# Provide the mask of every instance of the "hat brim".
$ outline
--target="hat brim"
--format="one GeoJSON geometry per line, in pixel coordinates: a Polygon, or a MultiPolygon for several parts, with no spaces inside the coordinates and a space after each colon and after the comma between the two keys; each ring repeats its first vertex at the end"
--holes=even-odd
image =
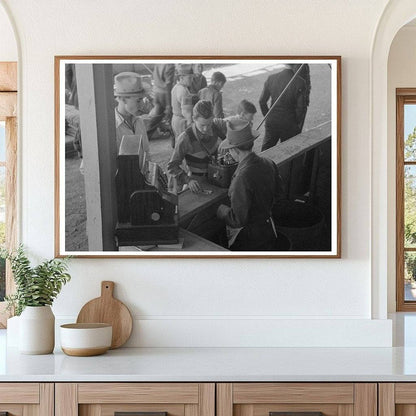
{"type": "Polygon", "coordinates": [[[146,95],[146,91],[144,90],[136,92],[131,92],[119,93],[115,92],[114,95],[116,97],[139,97],[144,98],[146,95]]]}
{"type": "Polygon", "coordinates": [[[150,94],[152,89],[152,86],[146,82],[142,82],[142,90],[138,91],[130,92],[120,92],[114,91],[114,96],[117,97],[139,97],[144,98],[145,96],[150,94]]]}
{"type": "Polygon", "coordinates": [[[223,141],[221,144],[221,149],[229,149],[238,147],[243,146],[252,142],[253,142],[259,137],[260,133],[258,132],[252,132],[253,136],[251,139],[245,141],[238,144],[231,144],[227,138],[223,140],[223,141]]]}

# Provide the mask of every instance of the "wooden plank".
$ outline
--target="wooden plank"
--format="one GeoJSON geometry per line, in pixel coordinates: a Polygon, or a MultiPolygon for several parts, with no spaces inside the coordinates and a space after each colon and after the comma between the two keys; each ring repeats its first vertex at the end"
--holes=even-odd
{"type": "Polygon", "coordinates": [[[23,408],[23,416],[43,416],[40,412],[39,405],[24,405],[23,408]]]}
{"type": "Polygon", "coordinates": [[[199,416],[215,416],[215,383],[200,383],[199,386],[199,416]]]}
{"type": "Polygon", "coordinates": [[[400,404],[402,405],[397,405],[395,408],[395,416],[416,416],[416,405],[414,404],[400,404]]]}
{"type": "MultiPolygon", "coordinates": [[[[17,181],[17,121],[16,117],[7,117],[5,125],[6,135],[5,141],[6,147],[6,181],[5,185],[6,203],[5,221],[6,223],[6,248],[10,250],[15,248],[17,244],[17,207],[16,203],[17,197],[17,189],[16,185],[17,181]]],[[[15,285],[9,261],[6,261],[6,268],[5,280],[6,288],[6,294],[15,293],[15,285]]],[[[5,302],[0,302],[0,327],[6,327],[6,323],[9,313],[4,310],[6,305],[5,302]]]]}
{"type": "Polygon", "coordinates": [[[261,156],[266,157],[274,161],[277,166],[279,166],[290,161],[312,149],[317,147],[331,139],[332,130],[331,129],[331,122],[329,121],[314,128],[301,133],[260,153],[261,156]]]}
{"type": "Polygon", "coordinates": [[[86,404],[89,403],[166,403],[193,403],[197,404],[199,401],[199,389],[197,383],[168,383],[164,384],[156,383],[108,383],[104,384],[92,383],[80,383],[78,386],[78,402],[86,404]]]}
{"type": "Polygon", "coordinates": [[[404,97],[397,97],[396,108],[396,311],[403,311],[405,303],[404,298],[404,169],[403,165],[404,159],[404,97]]]}
{"type": "MultiPolygon", "coordinates": [[[[103,415],[102,411],[102,407],[99,405],[80,405],[79,408],[79,416],[101,416],[103,415]]],[[[111,416],[114,416],[114,410],[111,414],[111,416]]]]}
{"type": "MultiPolygon", "coordinates": [[[[6,120],[6,181],[5,185],[6,199],[6,210],[5,214],[6,232],[6,247],[9,251],[15,249],[17,245],[17,127],[18,129],[16,117],[8,117],[6,120]]],[[[9,260],[7,261],[6,270],[6,293],[13,293],[15,290],[15,285],[9,260]]]]}
{"type": "MultiPolygon", "coordinates": [[[[79,408],[79,416],[103,416],[104,413],[102,412],[103,410],[101,405],[80,405],[79,408]]],[[[110,412],[109,415],[114,416],[114,410],[111,414],[110,412]]]]}
{"type": "Polygon", "coordinates": [[[78,389],[77,384],[71,383],[55,383],[55,416],[78,416],[78,402],[77,391],[78,389]]]}
{"type": "Polygon", "coordinates": [[[234,403],[246,403],[248,404],[265,403],[354,403],[353,383],[264,383],[237,383],[233,385],[233,393],[234,403]]]}
{"type": "Polygon", "coordinates": [[[232,383],[218,383],[216,386],[216,391],[217,401],[216,406],[217,412],[217,416],[233,416],[233,387],[232,383]]]}
{"type": "Polygon", "coordinates": [[[379,383],[379,392],[378,396],[379,408],[379,416],[395,416],[395,387],[394,383],[379,383]]]}
{"type": "MultiPolygon", "coordinates": [[[[338,405],[338,416],[354,416],[354,405],[348,404],[349,405],[342,404],[340,405],[338,405]]],[[[325,416],[327,415],[326,411],[325,414],[324,412],[325,416]]]]}
{"type": "Polygon", "coordinates": [[[409,96],[409,98],[413,97],[414,100],[415,98],[415,94],[416,96],[415,89],[416,88],[396,88],[396,96],[409,96]]]}
{"type": "Polygon", "coordinates": [[[55,385],[52,383],[41,383],[39,387],[40,397],[39,412],[41,416],[54,416],[54,393],[55,385]]]}
{"type": "Polygon", "coordinates": [[[0,403],[10,403],[33,404],[38,404],[40,399],[39,387],[39,383],[0,383],[0,403]]]}
{"type": "Polygon", "coordinates": [[[7,117],[15,117],[17,114],[17,94],[13,92],[0,92],[0,121],[5,121],[7,117]]]}
{"type": "Polygon", "coordinates": [[[377,383],[355,383],[354,386],[354,398],[355,396],[354,405],[354,416],[377,416],[377,383]]]}
{"type": "MultiPolygon", "coordinates": [[[[199,405],[195,404],[187,404],[185,405],[184,406],[184,415],[187,416],[199,416],[199,405]]],[[[169,412],[169,416],[171,416],[170,414],[169,412]]],[[[110,416],[109,414],[108,416],[110,416]]]]}
{"type": "Polygon", "coordinates": [[[396,383],[395,386],[395,403],[398,404],[415,404],[416,402],[416,383],[396,383]]]}
{"type": "Polygon", "coordinates": [[[0,62],[0,92],[17,92],[17,62],[0,62]]]}

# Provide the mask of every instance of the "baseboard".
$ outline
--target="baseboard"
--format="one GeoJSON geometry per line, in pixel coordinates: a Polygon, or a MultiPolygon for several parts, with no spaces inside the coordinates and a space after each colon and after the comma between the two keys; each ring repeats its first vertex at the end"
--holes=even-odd
{"type": "MultiPolygon", "coordinates": [[[[124,346],[129,347],[392,347],[392,320],[351,319],[223,319],[176,319],[162,318],[154,319],[141,317],[134,320],[133,332],[129,340],[124,346]]],[[[57,324],[71,322],[71,318],[65,317],[57,317],[57,324]]]]}

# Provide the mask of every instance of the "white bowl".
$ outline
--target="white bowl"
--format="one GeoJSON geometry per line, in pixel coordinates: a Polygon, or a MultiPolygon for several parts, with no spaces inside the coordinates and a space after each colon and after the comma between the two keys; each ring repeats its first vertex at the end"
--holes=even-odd
{"type": "Polygon", "coordinates": [[[75,323],[71,324],[61,325],[60,330],[61,348],[67,355],[76,356],[90,356],[103,354],[111,347],[112,335],[112,327],[110,324],[102,323],[75,323]]]}

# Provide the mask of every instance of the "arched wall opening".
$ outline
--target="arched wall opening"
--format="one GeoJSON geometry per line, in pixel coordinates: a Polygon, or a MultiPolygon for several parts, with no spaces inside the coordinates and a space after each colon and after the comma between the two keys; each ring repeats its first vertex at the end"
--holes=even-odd
{"type": "MultiPolygon", "coordinates": [[[[396,260],[396,195],[396,162],[400,156],[396,154],[396,124],[397,126],[396,103],[397,99],[396,94],[396,88],[416,88],[416,18],[405,25],[398,31],[393,40],[390,49],[388,61],[387,106],[387,112],[388,116],[387,125],[387,170],[388,204],[388,228],[387,232],[388,240],[388,265],[388,313],[396,312],[396,270],[398,265],[395,264],[403,260],[396,260]]],[[[414,110],[410,114],[410,108],[416,108],[416,106],[407,106],[405,132],[409,129],[411,124],[413,130],[414,122],[414,115],[412,115],[414,110]]],[[[403,294],[406,300],[412,300],[414,291],[409,288],[405,289],[403,294]]],[[[407,210],[408,215],[412,214],[407,210]]],[[[411,270],[411,263],[408,269],[411,270]]],[[[409,174],[413,171],[413,166],[409,174]]],[[[413,257],[412,252],[409,256],[413,257]]],[[[401,279],[398,275],[397,279],[401,279]]]]}
{"type": "Polygon", "coordinates": [[[392,113],[391,104],[391,95],[388,86],[388,63],[390,48],[398,31],[416,17],[416,5],[414,0],[392,0],[386,7],[380,19],[374,38],[371,59],[371,92],[370,103],[371,107],[372,171],[371,237],[372,295],[372,319],[386,319],[387,313],[395,311],[394,302],[395,291],[392,282],[395,278],[395,232],[392,228],[395,216],[395,201],[394,190],[391,184],[395,177],[395,153],[392,149],[392,142],[394,150],[395,134],[391,134],[392,113]]]}

